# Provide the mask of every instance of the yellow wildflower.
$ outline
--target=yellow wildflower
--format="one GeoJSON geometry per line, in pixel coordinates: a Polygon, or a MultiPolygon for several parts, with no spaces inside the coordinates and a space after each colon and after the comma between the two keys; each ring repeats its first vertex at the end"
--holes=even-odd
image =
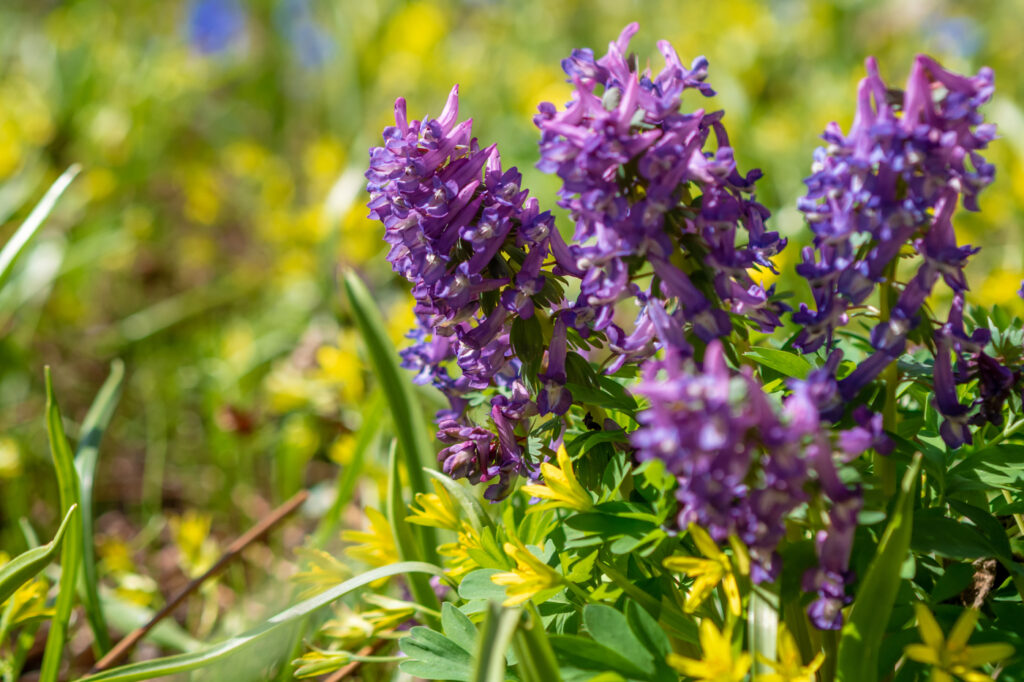
{"type": "Polygon", "coordinates": [[[458,531],[460,527],[457,508],[444,486],[435,479],[431,480],[435,493],[416,493],[415,502],[419,507],[409,505],[413,514],[405,518],[408,522],[424,526],[430,526],[447,530],[458,531]]]}
{"type": "Polygon", "coordinates": [[[471,552],[483,549],[480,538],[474,529],[464,521],[456,542],[443,544],[438,547],[438,553],[447,559],[448,568],[447,572],[450,577],[459,581],[463,576],[480,567],[479,563],[471,556],[471,552]]]}
{"type": "Polygon", "coordinates": [[[346,550],[346,554],[351,557],[362,561],[372,566],[384,566],[399,561],[399,556],[391,526],[383,514],[372,508],[366,508],[366,514],[370,524],[370,531],[345,530],[341,534],[342,540],[356,544],[346,550]]]}
{"type": "Polygon", "coordinates": [[[986,682],[991,676],[973,669],[980,665],[997,661],[1011,656],[1015,650],[1009,644],[995,643],[967,646],[967,642],[979,617],[977,609],[966,609],[955,623],[947,640],[934,617],[924,603],[915,603],[919,631],[924,644],[912,644],[905,647],[904,652],[908,658],[932,666],[931,681],[936,682],[952,682],[954,675],[968,682],[986,682]]]}
{"type": "Polygon", "coordinates": [[[346,580],[352,576],[352,572],[346,565],[330,554],[321,550],[313,548],[300,547],[295,550],[296,555],[307,563],[304,570],[296,573],[291,577],[292,581],[304,587],[298,598],[304,599],[315,595],[346,580]]]}
{"type": "Polygon", "coordinates": [[[506,586],[507,599],[503,602],[503,606],[514,606],[540,595],[544,597],[550,596],[563,587],[563,576],[543,562],[524,546],[505,543],[504,550],[516,563],[516,567],[510,572],[497,573],[490,578],[496,584],[506,586]]]}
{"type": "Polygon", "coordinates": [[[566,508],[578,511],[586,511],[591,509],[593,505],[590,495],[579,483],[573,471],[572,463],[563,445],[559,447],[556,456],[558,466],[546,462],[541,464],[541,471],[545,484],[529,484],[522,487],[523,493],[549,501],[532,506],[528,511],[535,512],[551,508],[566,508]]]}
{"type": "Polygon", "coordinates": [[[749,654],[743,653],[734,657],[731,644],[731,631],[728,627],[725,632],[720,632],[710,619],[704,618],[699,625],[699,639],[703,656],[701,660],[687,658],[673,653],[668,656],[667,663],[676,670],[685,675],[706,682],[739,682],[745,678],[752,662],[749,654]]]}
{"type": "Polygon", "coordinates": [[[756,682],[816,682],[816,672],[821,666],[825,657],[824,652],[819,652],[807,666],[802,665],[799,649],[795,640],[784,624],[779,627],[777,647],[778,653],[778,662],[773,662],[759,656],[761,662],[773,668],[775,672],[760,675],[756,677],[756,682]]]}
{"type": "MultiPolygon", "coordinates": [[[[684,610],[688,613],[694,612],[707,597],[715,587],[721,584],[726,595],[731,613],[737,616],[741,614],[741,600],[738,584],[732,563],[727,555],[721,551],[706,531],[698,526],[691,523],[689,527],[690,534],[703,557],[673,556],[665,559],[663,564],[666,569],[681,572],[695,579],[684,605],[684,610]]],[[[731,536],[729,542],[733,549],[740,574],[749,573],[749,556],[746,549],[738,539],[731,536]]]]}

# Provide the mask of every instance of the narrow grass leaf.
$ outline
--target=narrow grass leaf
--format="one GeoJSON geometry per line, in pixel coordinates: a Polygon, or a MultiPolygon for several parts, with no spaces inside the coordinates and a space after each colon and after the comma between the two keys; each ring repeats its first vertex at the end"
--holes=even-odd
{"type": "Polygon", "coordinates": [[[442,569],[433,565],[416,562],[402,562],[371,570],[348,580],[316,596],[301,602],[277,614],[255,628],[219,643],[191,653],[166,657],[150,661],[130,664],[82,678],[79,682],[131,682],[178,674],[219,663],[234,654],[258,643],[262,640],[276,638],[279,630],[297,622],[341,597],[382,578],[403,574],[421,574],[442,575],[442,569]]]}
{"type": "Polygon", "coordinates": [[[921,465],[921,455],[917,453],[904,476],[892,516],[861,584],[840,637],[837,671],[837,679],[841,682],[856,682],[875,678],[880,647],[889,621],[901,579],[900,570],[909,550],[913,526],[914,492],[921,465]]]}
{"type": "MultiPolygon", "coordinates": [[[[389,456],[389,471],[387,505],[387,516],[394,534],[399,557],[403,561],[423,561],[425,553],[406,518],[408,512],[401,488],[400,466],[396,443],[392,441],[389,456]]],[[[440,604],[426,576],[419,574],[409,576],[409,586],[415,602],[434,611],[440,610],[440,604]]],[[[425,611],[421,617],[429,627],[436,629],[440,627],[438,619],[425,611]]]]}
{"type": "MultiPolygon", "coordinates": [[[[56,682],[67,638],[68,624],[73,606],[82,555],[82,523],[75,519],[66,529],[66,538],[61,550],[61,572],[59,588],[48,638],[46,644],[40,676],[41,682],[56,682]]],[[[50,367],[45,367],[45,381],[47,401],[45,418],[51,452],[57,477],[61,509],[65,515],[78,504],[79,484],[73,456],[63,429],[61,413],[54,394],[50,367]]]]}
{"type": "Polygon", "coordinates": [[[67,513],[52,540],[47,544],[33,548],[21,554],[0,568],[0,604],[2,604],[21,587],[42,571],[53,559],[61,548],[62,539],[69,524],[73,522],[79,507],[73,506],[67,513]]]}
{"type": "Polygon", "coordinates": [[[490,602],[480,629],[473,658],[473,671],[471,679],[474,682],[503,682],[506,678],[506,654],[521,617],[521,611],[517,609],[503,609],[497,602],[490,602]]]}
{"type": "MultiPolygon", "coordinates": [[[[428,429],[420,409],[415,400],[410,379],[403,375],[397,360],[398,355],[388,335],[373,298],[357,274],[349,271],[344,278],[344,286],[358,327],[363,339],[370,362],[386,396],[391,412],[396,436],[405,464],[412,495],[429,492],[422,468],[435,465],[428,429]]],[[[436,561],[436,536],[431,527],[417,528],[417,535],[421,538],[428,560],[436,561]]]]}
{"type": "Polygon", "coordinates": [[[81,169],[79,165],[75,164],[70,167],[56,180],[33,210],[0,251],[0,290],[6,284],[12,272],[14,264],[52,211],[57,201],[81,169]]]}
{"type": "Polygon", "coordinates": [[[83,601],[86,615],[94,636],[94,645],[99,658],[109,650],[111,642],[99,594],[94,535],[93,490],[101,437],[109,424],[120,398],[124,375],[124,363],[115,359],[108,376],[89,409],[83,423],[75,457],[75,466],[78,476],[80,505],[82,514],[82,553],[83,601]]]}

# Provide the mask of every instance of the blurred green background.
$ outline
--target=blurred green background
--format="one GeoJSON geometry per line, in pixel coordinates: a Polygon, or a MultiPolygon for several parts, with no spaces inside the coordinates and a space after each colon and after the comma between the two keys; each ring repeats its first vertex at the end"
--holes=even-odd
{"type": "MultiPolygon", "coordinates": [[[[534,170],[537,135],[530,118],[541,100],[563,103],[570,93],[558,63],[575,47],[590,46],[599,54],[629,20],[641,23],[632,49],[660,69],[655,40],[670,39],[685,62],[706,54],[716,99],[688,96],[683,106],[721,108],[742,169],[763,168],[758,197],[773,211],[773,226],[795,238],[779,264],[790,269],[808,233],[794,207],[821,131],[830,119],[848,127],[865,56],[877,55],[885,79],[900,86],[915,52],[929,52],[951,69],[973,73],[986,64],[996,71],[997,95],[986,111],[1002,135],[989,152],[998,169],[996,184],[981,196],[983,213],[958,218],[961,239],[984,247],[969,270],[974,300],[1022,308],[1015,294],[1024,273],[1021,221],[1024,206],[1024,0],[827,2],[789,0],[492,2],[302,0],[96,1],[4,0],[0,5],[0,240],[8,237],[55,176],[76,161],[84,168],[0,299],[0,547],[15,553],[24,546],[16,521],[24,516],[46,531],[56,525],[56,489],[43,428],[42,366],[50,364],[72,438],[112,359],[124,358],[128,373],[125,396],[103,445],[97,489],[102,576],[108,585],[141,604],[159,603],[166,576],[193,573],[215,556],[216,538],[229,538],[300,487],[314,486],[310,516],[328,505],[331,482],[350,456],[361,410],[373,390],[335,284],[341,268],[358,267],[377,295],[397,342],[412,321],[407,298],[385,262],[380,227],[365,218],[361,172],[398,95],[408,98],[411,118],[440,112],[451,84],[461,83],[461,110],[483,143],[498,142],[505,162],[517,165],[543,206],[554,207],[557,183],[534,170]]],[[[215,613],[195,616],[209,628],[217,620],[215,613]]]]}

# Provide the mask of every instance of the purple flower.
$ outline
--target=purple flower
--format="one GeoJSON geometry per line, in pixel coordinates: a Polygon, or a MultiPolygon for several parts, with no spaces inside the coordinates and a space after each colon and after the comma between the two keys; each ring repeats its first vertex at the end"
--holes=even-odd
{"type": "Polygon", "coordinates": [[[833,459],[836,450],[855,455],[881,438],[880,423],[867,414],[861,415],[863,423],[850,432],[840,433],[836,444],[820,424],[819,411],[822,400],[830,402],[836,390],[825,388],[819,376],[793,384],[793,391],[778,408],[753,377],[749,367],[737,373],[727,366],[720,341],[709,343],[702,366],[670,349],[663,360],[648,360],[638,392],[649,398],[650,406],[636,415],[641,427],[630,435],[638,460],[660,459],[677,479],[676,497],[679,503],[678,527],[697,522],[719,542],[734,533],[748,546],[756,565],[755,579],[774,579],[779,563],[775,550],[784,537],[785,518],[815,491],[831,502],[828,527],[819,534],[818,550],[820,565],[812,579],[822,601],[817,622],[831,624],[836,616],[835,599],[844,604],[846,575],[860,494],[840,483],[833,459]]]}
{"type": "Polygon", "coordinates": [[[592,331],[604,331],[635,360],[654,350],[653,339],[684,351],[690,347],[681,331],[686,324],[694,335],[706,341],[731,332],[730,312],[743,314],[767,331],[778,325],[781,308],[747,273],[751,267],[773,268],[769,258],[783,248],[786,241],[763,227],[769,212],[753,199],[754,182],[761,173],[739,174],[720,113],[681,112],[681,94],[690,88],[710,97],[715,93],[705,82],[708,62],[701,56],[687,69],[667,41],[657,43],[666,63],[659,74],[637,70],[626,57],[629,41],[639,28],[631,23],[597,60],[591,50],[576,50],[562,65],[575,89],[572,100],[563,111],[546,102],[534,120],[541,131],[541,170],[558,175],[563,181],[560,204],[569,210],[575,223],[574,244],[554,250],[559,266],[566,272],[581,273],[580,295],[572,309],[587,312],[567,319],[584,337],[592,331]],[[611,310],[619,300],[635,298],[644,306],[634,332],[623,331],[612,320],[611,310]],[[644,272],[650,262],[662,286],[642,292],[630,282],[644,272]],[[707,273],[708,287],[696,288],[678,263],[683,260],[707,273]],[[700,203],[690,199],[699,192],[700,203]]]}
{"type": "Polygon", "coordinates": [[[226,50],[242,31],[245,25],[245,15],[238,0],[193,0],[189,5],[186,27],[188,38],[194,48],[205,55],[214,54],[226,50]]]}
{"type": "Polygon", "coordinates": [[[849,308],[863,305],[877,284],[890,279],[901,249],[911,245],[922,258],[922,265],[901,291],[888,320],[882,320],[870,335],[875,352],[839,385],[844,400],[852,398],[903,352],[908,332],[918,324],[921,308],[940,277],[956,294],[967,289],[962,269],[975,248],[958,245],[950,219],[960,199],[968,210],[977,210],[977,193],[993,181],[994,169],[979,153],[994,136],[994,127],[983,123],[978,108],[992,96],[992,70],[983,68],[974,78],[952,74],[929,57],[917,56],[905,90],[893,97],[879,75],[874,59],[867,60],[868,75],[860,83],[856,116],[849,133],[844,136],[836,124],[830,124],[822,136],[829,146],[817,149],[812,174],[806,181],[808,193],[799,203],[815,235],[814,249],[804,249],[797,271],[810,283],[815,309],[804,306],[792,318],[803,327],[794,345],[809,353],[832,341],[833,330],[847,323],[849,308]]]}

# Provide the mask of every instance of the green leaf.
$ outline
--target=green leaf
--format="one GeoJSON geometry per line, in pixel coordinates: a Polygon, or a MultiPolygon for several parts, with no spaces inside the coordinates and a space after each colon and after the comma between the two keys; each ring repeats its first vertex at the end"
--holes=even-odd
{"type": "Polygon", "coordinates": [[[588,632],[595,641],[608,647],[624,656],[648,674],[654,674],[654,659],[643,644],[634,634],[625,615],[610,606],[599,604],[588,604],[583,610],[583,619],[588,632]]]}
{"type": "Polygon", "coordinates": [[[450,602],[445,602],[441,608],[441,623],[445,636],[467,651],[473,651],[477,638],[477,630],[470,619],[450,602]]]}
{"type": "Polygon", "coordinates": [[[971,483],[979,482],[985,486],[1016,491],[1024,491],[1024,446],[1004,443],[993,447],[985,448],[968,456],[949,471],[949,482],[946,492],[953,492],[963,489],[969,489],[971,483]]]}
{"type": "Polygon", "coordinates": [[[443,572],[438,566],[415,562],[403,562],[377,568],[350,579],[316,596],[301,602],[277,614],[259,626],[222,642],[191,653],[166,657],[150,661],[130,664],[82,678],[79,682],[131,682],[178,674],[223,661],[229,656],[256,644],[262,640],[275,641],[281,629],[293,624],[343,596],[382,578],[402,574],[423,573],[442,576],[443,572]]]}
{"type": "Polygon", "coordinates": [[[464,576],[458,587],[459,596],[465,600],[480,599],[502,601],[506,598],[505,587],[495,584],[490,577],[503,571],[495,569],[477,569],[464,576]]]}
{"type": "MultiPolygon", "coordinates": [[[[382,387],[392,413],[392,420],[408,476],[411,495],[430,492],[422,468],[435,466],[435,458],[424,417],[414,396],[410,379],[402,373],[397,360],[398,354],[391,342],[372,296],[356,273],[351,271],[345,275],[344,282],[346,292],[372,367],[382,387]]],[[[431,527],[418,527],[415,532],[421,540],[426,557],[433,562],[437,562],[436,535],[431,527]]]]}
{"type": "Polygon", "coordinates": [[[969,519],[982,534],[996,552],[1005,557],[1012,557],[1012,552],[1006,530],[998,520],[986,510],[957,500],[949,500],[949,505],[960,514],[969,519]]]}
{"type": "Polygon", "coordinates": [[[110,422],[120,398],[124,374],[124,363],[116,359],[111,365],[110,374],[97,394],[83,422],[75,457],[75,466],[78,476],[80,505],[82,513],[82,553],[83,605],[94,636],[94,644],[99,658],[109,650],[111,642],[99,594],[94,534],[93,489],[101,439],[110,422]]]}
{"type": "Polygon", "coordinates": [[[398,669],[408,674],[433,680],[453,680],[461,682],[469,682],[472,674],[472,655],[449,638],[427,627],[418,626],[410,629],[410,634],[398,641],[402,652],[408,656],[410,660],[401,662],[398,669]]]}
{"type": "Polygon", "coordinates": [[[767,347],[754,347],[743,355],[752,359],[759,364],[763,366],[781,373],[786,376],[804,380],[813,368],[811,364],[801,356],[791,352],[767,347]]]}
{"type": "Polygon", "coordinates": [[[650,671],[646,670],[613,649],[596,641],[573,635],[550,635],[549,640],[561,665],[587,670],[618,672],[628,677],[645,679],[649,677],[650,671]]]}
{"type": "Polygon", "coordinates": [[[748,648],[753,660],[753,672],[756,677],[759,673],[770,674],[772,669],[762,663],[758,656],[770,661],[774,660],[777,648],[777,634],[779,615],[779,595],[769,590],[770,584],[752,586],[748,604],[748,648]]]}
{"type": "Polygon", "coordinates": [[[837,679],[841,682],[858,682],[875,678],[880,647],[890,617],[901,580],[900,569],[909,550],[913,526],[914,492],[921,463],[921,455],[917,454],[904,475],[898,499],[893,507],[894,511],[858,591],[841,634],[838,656],[837,679]]]}
{"type": "MultiPolygon", "coordinates": [[[[67,637],[68,625],[74,603],[83,545],[82,540],[83,532],[81,520],[77,519],[67,527],[67,540],[63,544],[61,554],[61,572],[59,588],[50,629],[46,644],[40,675],[41,682],[56,682],[67,637]]],[[[47,401],[45,418],[50,448],[58,481],[59,496],[62,513],[67,515],[71,509],[79,504],[79,483],[73,455],[63,430],[62,417],[54,393],[50,369],[47,365],[44,371],[47,401]]]]}
{"type": "Polygon", "coordinates": [[[57,201],[80,170],[80,166],[76,164],[68,168],[53,184],[22,224],[0,250],[0,290],[5,285],[11,275],[14,265],[53,209],[57,201]]]}
{"type": "Polygon", "coordinates": [[[69,524],[75,522],[78,510],[77,506],[73,506],[67,513],[52,540],[47,544],[33,548],[19,555],[0,568],[0,604],[2,604],[21,587],[42,571],[52,560],[60,549],[62,539],[69,524]]]}
{"type": "Polygon", "coordinates": [[[915,552],[926,553],[933,553],[953,559],[973,559],[994,556],[998,553],[987,540],[975,528],[949,518],[927,515],[921,515],[914,519],[911,547],[915,552]]]}
{"type": "Polygon", "coordinates": [[[655,524],[649,521],[599,513],[584,513],[576,514],[566,519],[565,523],[571,528],[585,532],[600,533],[607,537],[623,534],[644,534],[656,528],[655,524]]]}

